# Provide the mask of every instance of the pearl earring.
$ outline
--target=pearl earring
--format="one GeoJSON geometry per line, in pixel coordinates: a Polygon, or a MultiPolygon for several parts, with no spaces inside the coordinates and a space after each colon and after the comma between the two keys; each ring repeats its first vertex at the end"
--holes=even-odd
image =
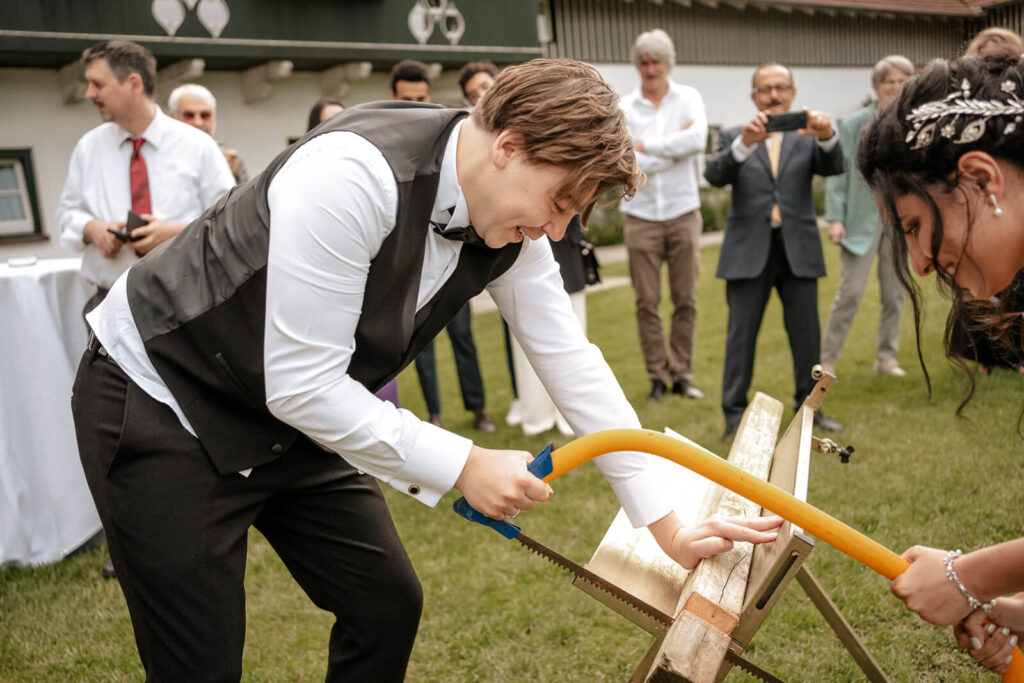
{"type": "Polygon", "coordinates": [[[998,217],[1003,214],[1003,209],[999,205],[994,194],[990,194],[989,198],[994,207],[994,215],[998,217]]]}

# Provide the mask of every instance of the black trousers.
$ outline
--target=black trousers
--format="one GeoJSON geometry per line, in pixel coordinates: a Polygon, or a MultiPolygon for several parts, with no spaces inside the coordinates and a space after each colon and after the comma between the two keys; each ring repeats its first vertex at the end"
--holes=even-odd
{"type": "MultiPolygon", "coordinates": [[[[470,305],[467,303],[446,326],[452,347],[464,408],[471,411],[482,410],[485,406],[484,388],[475,344],[472,334],[470,305]]],[[[420,353],[415,360],[415,366],[429,414],[441,414],[441,403],[433,340],[420,353]]]]}
{"type": "Polygon", "coordinates": [[[218,474],[197,440],[186,431],[168,407],[150,398],[93,342],[81,361],[73,392],[72,405],[83,468],[106,533],[112,559],[127,602],[139,652],[149,681],[239,681],[245,628],[244,576],[248,529],[252,525],[264,534],[297,582],[317,606],[336,615],[329,642],[327,681],[402,681],[415,636],[422,605],[422,591],[374,478],[360,473],[338,457],[304,439],[275,462],[254,469],[249,477],[218,474]]]}
{"type": "Polygon", "coordinates": [[[771,242],[770,253],[765,270],[757,278],[727,281],[726,291],[729,310],[723,381],[722,407],[727,424],[738,424],[748,403],[748,393],[753,373],[757,338],[767,303],[773,287],[778,291],[783,307],[784,324],[789,340],[795,380],[794,404],[799,405],[813,390],[815,383],[811,373],[814,365],[819,362],[821,337],[818,313],[817,278],[796,278],[789,265],[780,234],[776,232],[771,242]]]}

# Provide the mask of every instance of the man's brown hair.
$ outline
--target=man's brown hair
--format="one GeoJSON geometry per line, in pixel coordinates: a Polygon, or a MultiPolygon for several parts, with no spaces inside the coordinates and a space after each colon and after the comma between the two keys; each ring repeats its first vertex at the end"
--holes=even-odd
{"type": "Polygon", "coordinates": [[[93,61],[100,59],[105,59],[111,71],[121,84],[132,73],[137,73],[141,78],[146,95],[152,98],[155,90],[156,70],[156,61],[152,53],[146,48],[134,42],[125,40],[110,40],[95,44],[84,50],[82,56],[82,63],[86,66],[93,61]]]}
{"type": "Polygon", "coordinates": [[[585,223],[598,199],[611,189],[630,198],[645,177],[637,168],[632,140],[628,132],[625,118],[618,106],[618,97],[594,68],[581,62],[568,59],[536,59],[503,70],[471,115],[477,125],[490,132],[512,131],[522,136],[524,150],[529,161],[569,169],[569,174],[555,196],[582,210],[585,223]]]}

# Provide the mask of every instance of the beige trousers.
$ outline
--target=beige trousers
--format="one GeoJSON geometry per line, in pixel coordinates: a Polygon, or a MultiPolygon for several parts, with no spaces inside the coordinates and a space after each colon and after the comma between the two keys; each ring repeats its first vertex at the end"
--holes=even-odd
{"type": "Polygon", "coordinates": [[[702,218],[699,209],[673,219],[660,222],[653,222],[626,215],[625,239],[631,277],[634,289],[639,337],[648,375],[651,380],[660,380],[669,385],[676,380],[691,380],[695,339],[697,303],[697,289],[700,259],[699,240],[702,230],[702,218]],[[659,307],[661,295],[661,267],[664,262],[668,267],[668,290],[673,305],[667,345],[659,307]]]}

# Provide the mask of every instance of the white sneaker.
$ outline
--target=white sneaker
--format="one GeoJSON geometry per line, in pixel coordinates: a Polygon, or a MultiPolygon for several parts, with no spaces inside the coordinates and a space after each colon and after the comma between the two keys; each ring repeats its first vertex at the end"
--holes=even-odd
{"type": "Polygon", "coordinates": [[[703,391],[691,384],[686,388],[686,397],[697,400],[702,400],[705,398],[705,394],[703,391]]]}
{"type": "Polygon", "coordinates": [[[885,360],[876,360],[873,367],[873,372],[885,374],[896,377],[906,377],[906,371],[901,367],[896,359],[887,359],[885,360]]]}

